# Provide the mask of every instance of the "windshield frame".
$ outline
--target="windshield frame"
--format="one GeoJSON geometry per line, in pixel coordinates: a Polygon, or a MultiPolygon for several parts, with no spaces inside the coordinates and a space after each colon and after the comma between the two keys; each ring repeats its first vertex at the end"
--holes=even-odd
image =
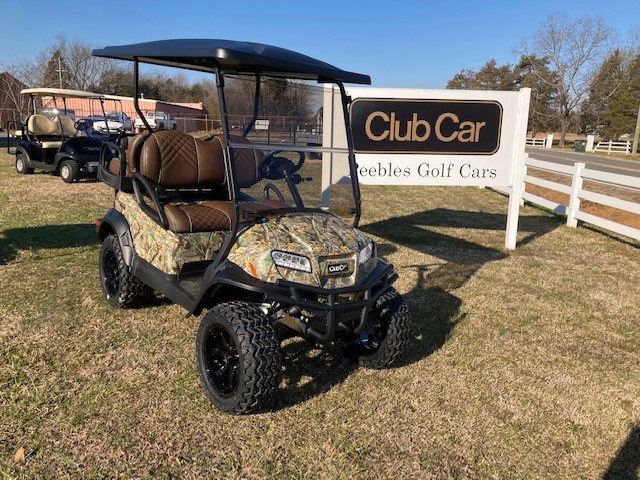
{"type": "MultiPolygon", "coordinates": [[[[224,72],[218,69],[216,76],[221,117],[221,124],[227,152],[226,157],[233,158],[234,150],[261,150],[265,152],[280,151],[284,152],[323,153],[338,153],[347,155],[354,206],[353,212],[354,217],[353,226],[358,227],[361,214],[361,198],[353,145],[353,140],[349,118],[349,106],[351,99],[346,94],[344,86],[341,82],[327,82],[322,85],[333,84],[337,86],[340,95],[347,140],[347,148],[315,146],[278,145],[274,144],[254,143],[247,144],[233,141],[230,131],[225,93],[225,77],[234,76],[241,76],[245,79],[254,81],[254,91],[253,114],[251,119],[242,133],[242,137],[247,138],[248,133],[252,130],[259,115],[260,85],[262,79],[270,76],[256,72],[251,75],[240,75],[236,72],[224,72]]],[[[227,159],[227,171],[231,173],[229,182],[230,188],[230,196],[235,206],[242,197],[236,178],[235,167],[233,163],[227,159]]],[[[310,207],[308,210],[317,210],[310,207]]]]}

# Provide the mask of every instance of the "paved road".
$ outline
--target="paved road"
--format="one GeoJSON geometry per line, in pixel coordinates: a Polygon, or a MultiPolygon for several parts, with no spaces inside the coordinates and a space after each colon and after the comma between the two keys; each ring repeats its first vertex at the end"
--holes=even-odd
{"type": "Polygon", "coordinates": [[[609,158],[605,156],[597,156],[589,154],[576,153],[532,147],[526,147],[526,152],[533,158],[540,160],[553,162],[568,165],[572,165],[578,162],[584,162],[590,169],[621,174],[640,178],[640,157],[634,157],[638,160],[622,160],[615,158],[609,158]]]}

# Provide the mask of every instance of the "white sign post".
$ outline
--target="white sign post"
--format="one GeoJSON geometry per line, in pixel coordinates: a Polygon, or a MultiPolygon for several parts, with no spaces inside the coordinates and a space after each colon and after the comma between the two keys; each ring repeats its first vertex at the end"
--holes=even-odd
{"type": "MultiPolygon", "coordinates": [[[[347,94],[352,97],[351,118],[360,183],[375,185],[408,185],[509,187],[510,195],[505,246],[509,249],[515,248],[519,210],[522,192],[527,124],[531,90],[527,88],[515,92],[454,90],[385,89],[356,87],[347,89],[347,94]]],[[[330,92],[325,96],[324,113],[323,146],[346,146],[346,134],[340,123],[332,121],[342,109],[338,96],[330,92]]],[[[337,165],[332,154],[332,158],[323,169],[323,206],[328,206],[328,188],[344,177],[344,166],[337,165]]]]}

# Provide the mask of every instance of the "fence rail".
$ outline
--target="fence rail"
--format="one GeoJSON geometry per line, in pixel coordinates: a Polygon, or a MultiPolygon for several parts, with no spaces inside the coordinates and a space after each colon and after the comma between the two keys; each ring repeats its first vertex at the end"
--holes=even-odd
{"type": "Polygon", "coordinates": [[[542,139],[534,138],[526,138],[526,145],[529,146],[545,146],[546,140],[541,138],[542,139]]]}
{"type": "Polygon", "coordinates": [[[631,153],[631,141],[600,141],[594,148],[593,152],[603,152],[608,154],[613,153],[623,153],[627,154],[627,155],[631,153]]]}
{"type": "MultiPolygon", "coordinates": [[[[569,195],[569,204],[565,205],[539,196],[529,192],[523,191],[522,196],[523,200],[567,216],[567,226],[577,228],[577,222],[582,221],[636,240],[640,242],[640,229],[621,224],[586,212],[580,208],[582,200],[640,215],[640,204],[615,197],[583,189],[584,180],[597,182],[615,187],[620,187],[640,191],[638,178],[627,175],[605,172],[586,168],[585,163],[577,163],[571,166],[531,158],[527,158],[525,165],[523,190],[527,183],[569,195]],[[570,177],[572,181],[570,186],[532,176],[528,172],[529,167],[570,177]]],[[[496,190],[506,194],[510,194],[510,189],[500,188],[496,190]]]]}

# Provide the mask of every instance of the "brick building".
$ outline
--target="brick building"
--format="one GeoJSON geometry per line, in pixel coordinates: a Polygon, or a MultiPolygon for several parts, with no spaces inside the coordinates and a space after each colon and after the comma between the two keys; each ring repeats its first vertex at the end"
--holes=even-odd
{"type": "MultiPolygon", "coordinates": [[[[150,111],[159,111],[168,113],[176,120],[177,126],[177,130],[185,132],[205,129],[205,121],[208,119],[207,112],[202,103],[175,103],[149,99],[139,99],[139,105],[144,114],[150,111]]],[[[101,114],[100,109],[100,105],[98,101],[84,98],[70,98],[66,100],[66,105],[68,110],[73,110],[76,118],[80,118],[86,116],[101,114]]],[[[134,107],[134,102],[132,97],[105,95],[104,107],[105,111],[115,110],[122,111],[128,115],[132,120],[138,117],[134,107]]]]}
{"type": "Polygon", "coordinates": [[[28,98],[19,92],[26,87],[24,84],[7,72],[0,72],[0,129],[5,129],[8,122],[11,121],[18,123],[23,121],[28,112],[28,98]]]}

